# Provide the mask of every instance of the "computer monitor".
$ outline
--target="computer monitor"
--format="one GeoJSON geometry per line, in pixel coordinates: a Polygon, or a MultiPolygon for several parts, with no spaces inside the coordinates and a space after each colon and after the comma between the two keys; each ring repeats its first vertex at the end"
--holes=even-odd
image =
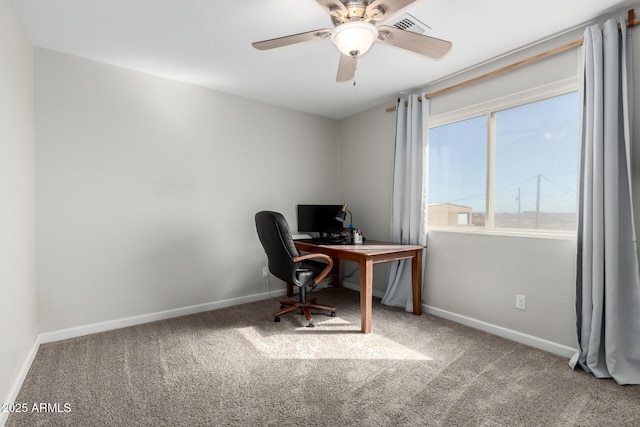
{"type": "Polygon", "coordinates": [[[297,206],[298,231],[305,233],[317,233],[321,236],[333,233],[341,233],[343,230],[343,223],[335,218],[343,205],[309,205],[303,204],[297,206]]]}

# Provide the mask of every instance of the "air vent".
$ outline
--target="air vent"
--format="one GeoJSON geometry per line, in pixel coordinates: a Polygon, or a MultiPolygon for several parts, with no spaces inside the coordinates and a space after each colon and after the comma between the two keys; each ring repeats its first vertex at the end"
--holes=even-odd
{"type": "Polygon", "coordinates": [[[419,34],[425,33],[427,29],[432,29],[430,27],[419,20],[412,15],[407,13],[406,13],[395,20],[388,24],[399,29],[412,32],[419,34]]]}

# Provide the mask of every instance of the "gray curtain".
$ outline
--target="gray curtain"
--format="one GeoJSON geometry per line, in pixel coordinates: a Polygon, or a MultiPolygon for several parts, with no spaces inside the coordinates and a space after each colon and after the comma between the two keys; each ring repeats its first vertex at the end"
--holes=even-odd
{"type": "MultiPolygon", "coordinates": [[[[425,178],[428,162],[427,150],[428,146],[428,127],[427,122],[429,107],[429,102],[424,93],[420,95],[412,95],[405,99],[400,99],[397,106],[392,209],[391,216],[391,241],[395,243],[426,245],[426,212],[427,206],[425,178]]],[[[403,260],[390,263],[387,278],[387,288],[382,300],[383,304],[405,308],[408,312],[413,310],[411,276],[411,260],[403,260]]]]}
{"type": "Polygon", "coordinates": [[[618,384],[640,384],[640,280],[635,236],[632,197],[630,157],[632,72],[631,43],[630,35],[621,19],[619,32],[616,20],[607,20],[602,31],[598,25],[586,28],[579,72],[582,82],[582,114],[578,222],[576,294],[577,329],[579,349],[570,362],[572,367],[578,366],[600,378],[613,378],[618,384]]]}

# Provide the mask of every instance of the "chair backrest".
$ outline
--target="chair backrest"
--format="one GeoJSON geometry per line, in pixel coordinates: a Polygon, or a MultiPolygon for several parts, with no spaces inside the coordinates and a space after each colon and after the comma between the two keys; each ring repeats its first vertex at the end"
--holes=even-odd
{"type": "Polygon", "coordinates": [[[299,255],[291,235],[290,229],[286,220],[283,215],[277,212],[269,211],[262,211],[255,214],[255,220],[258,236],[268,258],[269,269],[272,274],[282,280],[288,283],[292,283],[295,279],[295,271],[298,267],[300,263],[293,262],[291,259],[299,255]]]}

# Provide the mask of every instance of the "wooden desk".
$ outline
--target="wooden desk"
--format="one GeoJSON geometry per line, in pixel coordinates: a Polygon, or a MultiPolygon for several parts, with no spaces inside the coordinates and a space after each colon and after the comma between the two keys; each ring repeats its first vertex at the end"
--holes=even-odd
{"type": "Polygon", "coordinates": [[[298,251],[321,253],[331,256],[334,260],[334,265],[340,265],[337,260],[341,259],[358,263],[360,272],[360,295],[361,327],[362,333],[371,333],[372,299],[373,264],[410,258],[412,262],[412,280],[413,314],[422,315],[422,255],[423,247],[414,245],[401,245],[383,242],[369,241],[361,245],[323,245],[298,240],[294,242],[298,251]]]}

